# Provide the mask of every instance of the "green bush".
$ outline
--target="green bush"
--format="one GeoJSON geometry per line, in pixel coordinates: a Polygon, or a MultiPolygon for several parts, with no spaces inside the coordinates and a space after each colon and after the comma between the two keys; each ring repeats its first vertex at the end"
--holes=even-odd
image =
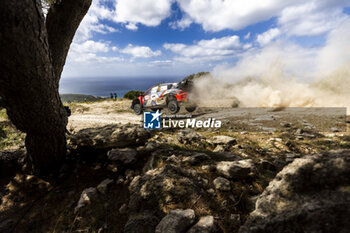
{"type": "Polygon", "coordinates": [[[130,91],[124,94],[124,98],[130,99],[134,99],[138,97],[144,93],[141,91],[133,90],[131,91],[130,91]]]}
{"type": "Polygon", "coordinates": [[[210,72],[199,72],[195,74],[192,74],[184,78],[183,80],[192,81],[195,79],[197,79],[201,77],[207,76],[211,76],[210,72]]]}

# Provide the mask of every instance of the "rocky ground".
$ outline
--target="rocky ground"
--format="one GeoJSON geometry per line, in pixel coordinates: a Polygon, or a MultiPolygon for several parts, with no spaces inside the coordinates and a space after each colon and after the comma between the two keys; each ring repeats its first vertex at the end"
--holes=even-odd
{"type": "MultiPolygon", "coordinates": [[[[141,129],[139,122],[99,122],[81,120],[86,125],[78,126],[83,115],[119,116],[124,117],[130,114],[128,106],[113,108],[114,101],[109,103],[79,104],[71,105],[73,112],[70,121],[67,156],[59,177],[53,181],[43,180],[30,174],[25,164],[23,146],[14,150],[14,145],[6,145],[0,155],[0,232],[185,232],[346,232],[350,227],[349,215],[350,205],[350,134],[336,129],[331,132],[320,132],[312,120],[298,124],[283,117],[279,122],[265,130],[238,129],[230,125],[220,130],[208,130],[174,129],[155,131],[141,129]]],[[[265,116],[270,117],[272,112],[266,111],[265,116]]],[[[270,119],[262,117],[260,123],[270,119]]]]}

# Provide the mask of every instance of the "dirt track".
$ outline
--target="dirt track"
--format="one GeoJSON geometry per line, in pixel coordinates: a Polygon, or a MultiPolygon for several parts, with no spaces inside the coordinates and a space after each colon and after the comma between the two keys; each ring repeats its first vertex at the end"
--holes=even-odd
{"type": "MultiPolygon", "coordinates": [[[[320,131],[332,131],[331,128],[338,128],[340,132],[346,130],[344,109],[338,108],[200,108],[191,114],[182,109],[178,114],[186,116],[191,115],[198,119],[205,120],[209,118],[214,118],[223,121],[225,128],[240,131],[272,131],[280,129],[287,122],[292,124],[296,127],[314,127],[320,131]]],[[[142,116],[135,115],[130,108],[131,100],[120,100],[118,101],[106,101],[91,103],[79,103],[71,105],[72,110],[67,129],[71,132],[76,132],[82,129],[98,127],[110,124],[141,124],[142,120],[142,116]]],[[[172,116],[165,109],[161,117],[172,116]]]]}

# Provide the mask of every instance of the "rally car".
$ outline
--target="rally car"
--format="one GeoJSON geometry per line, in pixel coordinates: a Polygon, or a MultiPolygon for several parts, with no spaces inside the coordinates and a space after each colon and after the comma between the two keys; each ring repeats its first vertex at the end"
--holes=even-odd
{"type": "Polygon", "coordinates": [[[188,93],[184,87],[185,86],[183,82],[177,83],[165,83],[153,86],[137,98],[133,100],[131,107],[137,115],[142,114],[143,110],[146,109],[158,110],[159,109],[168,108],[169,112],[173,114],[177,113],[180,109],[180,105],[184,105],[186,110],[189,112],[195,111],[196,107],[194,103],[189,101],[188,93]]]}

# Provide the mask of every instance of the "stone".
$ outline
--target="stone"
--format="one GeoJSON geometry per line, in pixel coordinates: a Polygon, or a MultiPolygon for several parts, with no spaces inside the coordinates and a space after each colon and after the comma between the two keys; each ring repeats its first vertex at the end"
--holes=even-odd
{"type": "Polygon", "coordinates": [[[132,180],[135,174],[135,172],[133,170],[129,169],[128,168],[125,172],[125,176],[127,180],[132,180]]]}
{"type": "Polygon", "coordinates": [[[262,169],[270,170],[271,171],[275,171],[276,169],[276,168],[273,163],[272,163],[267,160],[263,159],[260,161],[260,165],[262,169]]]}
{"type": "MultiPolygon", "coordinates": [[[[165,163],[164,166],[150,170],[143,174],[134,177],[129,186],[129,192],[130,194],[128,206],[128,216],[135,216],[145,211],[152,212],[152,214],[158,217],[164,217],[164,211],[163,206],[167,205],[167,206],[171,205],[178,206],[187,203],[194,204],[199,196],[203,197],[208,194],[206,191],[208,187],[204,187],[198,179],[199,175],[195,169],[189,169],[185,166],[182,166],[165,163]]],[[[154,226],[155,228],[158,223],[154,226]]]]}
{"type": "Polygon", "coordinates": [[[187,163],[191,165],[195,165],[201,163],[199,162],[210,160],[210,158],[207,154],[203,153],[197,153],[188,157],[185,157],[183,160],[184,163],[187,163]]]}
{"type": "Polygon", "coordinates": [[[175,210],[171,210],[170,213],[165,216],[156,227],[155,233],[185,233],[188,228],[192,225],[195,219],[195,214],[193,210],[191,209],[181,210],[183,209],[177,209],[175,210]]]}
{"type": "Polygon", "coordinates": [[[291,123],[287,122],[282,122],[279,124],[283,127],[287,128],[291,127],[291,123]]]}
{"type": "Polygon", "coordinates": [[[216,145],[233,145],[237,144],[237,140],[235,138],[228,136],[222,135],[218,135],[220,136],[215,136],[211,138],[208,142],[213,144],[216,145]]]}
{"type": "Polygon", "coordinates": [[[75,208],[74,213],[76,213],[82,209],[84,207],[89,204],[94,200],[97,198],[97,189],[93,187],[89,187],[91,188],[84,189],[82,192],[79,200],[76,207],[75,208]]]}
{"type": "Polygon", "coordinates": [[[232,178],[236,179],[245,178],[252,172],[255,172],[256,168],[251,159],[244,159],[246,160],[232,161],[222,161],[217,163],[216,167],[216,171],[220,174],[228,178],[232,178]]]}
{"type": "Polygon", "coordinates": [[[295,134],[297,135],[301,135],[304,131],[303,130],[299,128],[299,129],[296,130],[295,134]]]}
{"type": "Polygon", "coordinates": [[[100,193],[105,194],[113,183],[114,181],[111,179],[106,179],[102,181],[96,188],[100,193]]]}
{"type": "Polygon", "coordinates": [[[296,159],[280,171],[256,201],[255,208],[248,218],[244,225],[240,228],[239,233],[273,232],[278,233],[287,232],[292,233],[303,232],[307,233],[316,232],[347,232],[350,227],[349,217],[350,213],[350,151],[334,151],[321,154],[316,154],[296,159]]]}
{"type": "Polygon", "coordinates": [[[221,145],[217,145],[213,151],[214,152],[221,152],[225,151],[225,148],[221,145]]]}
{"type": "Polygon", "coordinates": [[[333,132],[340,132],[338,128],[336,127],[332,127],[329,129],[333,132]]]}
{"type": "Polygon", "coordinates": [[[215,196],[216,194],[215,190],[213,189],[208,189],[207,192],[212,195],[215,196]]]}
{"type": "Polygon", "coordinates": [[[151,131],[143,129],[138,125],[133,125],[129,124],[125,125],[108,125],[103,127],[83,129],[76,133],[77,134],[70,135],[69,140],[70,145],[74,148],[84,148],[105,149],[109,149],[117,147],[126,147],[132,145],[139,144],[143,144],[152,136],[151,131]]]}
{"type": "Polygon", "coordinates": [[[225,178],[221,177],[216,177],[218,178],[214,179],[213,183],[216,189],[222,191],[227,191],[231,190],[230,181],[225,178]]]}
{"type": "Polygon", "coordinates": [[[131,215],[128,220],[124,227],[124,232],[127,233],[153,233],[155,232],[155,228],[157,224],[160,220],[150,212],[148,211],[144,211],[136,214],[131,215]]]}
{"type": "Polygon", "coordinates": [[[168,158],[166,160],[167,162],[174,163],[174,164],[179,163],[179,158],[174,154],[172,155],[168,158]]]}
{"type": "Polygon", "coordinates": [[[194,130],[187,128],[189,129],[185,129],[181,130],[177,133],[176,138],[179,143],[186,144],[191,144],[201,142],[201,141],[204,137],[202,136],[194,130]]]}
{"type": "Polygon", "coordinates": [[[107,170],[111,171],[115,173],[119,172],[118,171],[118,167],[114,164],[108,164],[107,166],[107,170]]]}
{"type": "Polygon", "coordinates": [[[108,151],[107,155],[108,159],[115,162],[120,163],[124,165],[129,165],[135,163],[137,160],[137,152],[135,149],[129,148],[123,148],[121,149],[117,148],[109,151],[108,151]]]}
{"type": "Polygon", "coordinates": [[[152,152],[156,150],[159,146],[160,145],[156,142],[154,141],[150,141],[146,143],[144,147],[144,150],[148,152],[152,152]]]}
{"type": "Polygon", "coordinates": [[[116,183],[118,184],[118,185],[123,183],[125,180],[123,177],[124,176],[119,175],[116,183]]]}
{"type": "Polygon", "coordinates": [[[214,231],[215,227],[214,221],[214,217],[209,215],[208,216],[204,216],[200,218],[198,222],[193,226],[190,229],[187,233],[210,233],[214,231]]]}

